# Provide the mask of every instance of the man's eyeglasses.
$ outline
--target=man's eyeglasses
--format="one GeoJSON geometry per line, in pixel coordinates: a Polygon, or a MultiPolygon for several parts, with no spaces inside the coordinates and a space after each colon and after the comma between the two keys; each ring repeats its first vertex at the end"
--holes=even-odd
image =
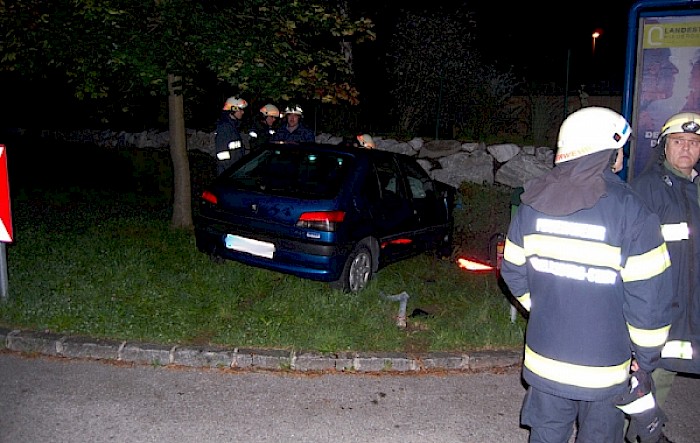
{"type": "Polygon", "coordinates": [[[672,147],[678,147],[687,146],[691,148],[699,148],[700,146],[700,140],[690,140],[686,139],[672,138],[674,139],[669,139],[668,142],[672,147]]]}

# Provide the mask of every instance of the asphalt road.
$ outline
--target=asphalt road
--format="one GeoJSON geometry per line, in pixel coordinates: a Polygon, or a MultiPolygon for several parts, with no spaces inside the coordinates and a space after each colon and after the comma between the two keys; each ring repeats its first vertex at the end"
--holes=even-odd
{"type": "MultiPolygon", "coordinates": [[[[0,355],[0,443],[46,442],[251,442],[417,442],[527,442],[528,432],[517,425],[520,403],[525,392],[517,369],[471,373],[465,372],[381,375],[344,373],[316,374],[152,366],[39,356],[3,351],[0,355]]],[[[677,378],[665,409],[672,420],[666,433],[675,443],[696,443],[700,436],[700,423],[695,416],[700,409],[700,379],[677,378]]]]}

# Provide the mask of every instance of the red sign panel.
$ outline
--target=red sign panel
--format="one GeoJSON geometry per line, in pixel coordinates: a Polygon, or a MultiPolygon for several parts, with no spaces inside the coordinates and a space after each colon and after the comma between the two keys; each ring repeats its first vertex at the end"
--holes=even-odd
{"type": "Polygon", "coordinates": [[[0,241],[5,242],[12,242],[12,229],[10,203],[9,176],[8,175],[6,149],[5,145],[0,144],[0,241]]]}

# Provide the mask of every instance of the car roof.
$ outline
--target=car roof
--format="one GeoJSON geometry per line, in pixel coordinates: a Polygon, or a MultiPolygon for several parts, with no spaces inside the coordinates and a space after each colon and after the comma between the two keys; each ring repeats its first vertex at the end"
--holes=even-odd
{"type": "Polygon", "coordinates": [[[314,142],[303,142],[301,143],[268,143],[265,147],[269,149],[274,149],[282,147],[284,149],[296,149],[303,148],[311,150],[319,150],[343,153],[347,153],[355,157],[369,159],[369,158],[394,157],[401,156],[409,158],[413,158],[405,154],[375,149],[370,149],[359,147],[349,146],[342,144],[335,145],[331,144],[325,144],[314,142]]]}

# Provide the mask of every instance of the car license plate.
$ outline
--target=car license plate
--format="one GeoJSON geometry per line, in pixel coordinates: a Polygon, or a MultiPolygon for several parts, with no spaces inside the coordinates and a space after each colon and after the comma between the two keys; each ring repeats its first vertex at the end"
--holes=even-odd
{"type": "Polygon", "coordinates": [[[275,248],[274,244],[231,234],[227,234],[224,239],[226,248],[255,255],[272,259],[275,251],[275,248]]]}

